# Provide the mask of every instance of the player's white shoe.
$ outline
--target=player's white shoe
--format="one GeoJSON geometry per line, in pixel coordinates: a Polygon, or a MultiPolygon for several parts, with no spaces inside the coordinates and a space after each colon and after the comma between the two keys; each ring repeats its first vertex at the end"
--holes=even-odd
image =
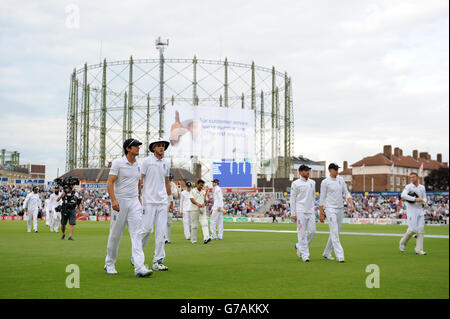
{"type": "Polygon", "coordinates": [[[427,253],[421,250],[419,251],[414,250],[416,251],[414,251],[415,255],[426,255],[427,253]]]}
{"type": "Polygon", "coordinates": [[[334,260],[334,257],[331,255],[323,255],[323,258],[329,260],[334,260]]]}
{"type": "Polygon", "coordinates": [[[338,259],[336,260],[340,263],[344,263],[345,261],[343,258],[342,259],[338,259]]]}
{"type": "Polygon", "coordinates": [[[138,272],[135,273],[135,276],[138,277],[149,277],[152,273],[153,271],[144,266],[142,270],[138,272]]]}
{"type": "Polygon", "coordinates": [[[405,250],[405,246],[400,244],[399,246],[399,250],[402,252],[406,251],[405,250]]]}
{"type": "Polygon", "coordinates": [[[308,262],[311,260],[307,257],[303,258],[302,257],[303,262],[308,262]]]}
{"type": "Polygon", "coordinates": [[[154,262],[152,266],[152,269],[156,271],[167,271],[168,269],[167,265],[166,267],[162,262],[154,262]]]}
{"type": "Polygon", "coordinates": [[[108,267],[105,264],[104,270],[105,270],[107,274],[112,275],[114,275],[118,273],[114,266],[110,267],[112,266],[108,267]]]}

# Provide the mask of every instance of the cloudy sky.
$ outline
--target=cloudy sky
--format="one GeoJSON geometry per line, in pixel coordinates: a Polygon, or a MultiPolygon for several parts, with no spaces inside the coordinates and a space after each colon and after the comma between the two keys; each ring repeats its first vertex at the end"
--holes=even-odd
{"type": "Polygon", "coordinates": [[[384,144],[399,146],[409,155],[413,149],[430,152],[433,158],[441,151],[445,162],[449,157],[449,5],[447,0],[437,1],[360,1],[282,1],[217,1],[213,0],[169,1],[30,1],[2,0],[0,6],[0,148],[20,151],[22,162],[46,163],[48,179],[54,179],[58,167],[62,173],[65,168],[66,115],[70,73],[74,67],[99,62],[100,55],[110,61],[126,59],[131,55],[136,58],[157,58],[154,42],[158,35],[171,40],[166,56],[191,58],[195,54],[202,59],[223,59],[226,55],[229,60],[271,67],[287,72],[292,76],[295,120],[295,155],[303,155],[315,160],[356,162],[365,156],[380,152],[384,144]],[[79,8],[79,28],[67,22],[72,7],[79,8]]]}

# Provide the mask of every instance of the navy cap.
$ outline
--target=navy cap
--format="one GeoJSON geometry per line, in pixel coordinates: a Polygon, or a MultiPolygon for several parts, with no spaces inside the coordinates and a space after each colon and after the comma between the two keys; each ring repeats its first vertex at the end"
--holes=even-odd
{"type": "Polygon", "coordinates": [[[218,179],[215,179],[211,182],[216,183],[220,183],[218,179]]]}
{"type": "Polygon", "coordinates": [[[191,182],[186,182],[186,187],[192,187],[192,186],[191,182]]]}
{"type": "Polygon", "coordinates": [[[300,164],[299,171],[305,171],[310,170],[312,169],[308,166],[303,164],[301,166],[300,164]]]}
{"type": "Polygon", "coordinates": [[[127,147],[135,146],[139,146],[143,144],[139,141],[140,140],[130,138],[125,141],[124,140],[123,147],[124,151],[127,147]]]}
{"type": "Polygon", "coordinates": [[[335,169],[336,170],[340,168],[337,164],[333,163],[331,163],[330,165],[329,163],[328,169],[335,169]]]}

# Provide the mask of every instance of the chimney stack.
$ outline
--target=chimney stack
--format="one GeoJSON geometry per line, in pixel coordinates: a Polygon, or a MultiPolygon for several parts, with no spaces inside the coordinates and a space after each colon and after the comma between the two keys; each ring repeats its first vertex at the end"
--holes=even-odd
{"type": "Polygon", "coordinates": [[[390,145],[384,145],[383,150],[383,154],[389,159],[393,158],[392,157],[392,146],[390,145]]]}
{"type": "Polygon", "coordinates": [[[348,167],[348,163],[349,162],[345,161],[343,163],[343,168],[345,171],[348,167]]]}
{"type": "Polygon", "coordinates": [[[426,160],[427,158],[428,160],[427,152],[420,152],[419,155],[419,157],[426,160]]]}
{"type": "Polygon", "coordinates": [[[418,158],[418,150],[413,150],[413,158],[416,160],[418,160],[419,156],[418,158]]]}
{"type": "Polygon", "coordinates": [[[395,147],[394,151],[394,155],[397,157],[403,156],[402,155],[402,151],[399,147],[395,147]]]}
{"type": "Polygon", "coordinates": [[[437,161],[440,163],[442,163],[442,155],[443,154],[439,153],[437,155],[437,161]]]}

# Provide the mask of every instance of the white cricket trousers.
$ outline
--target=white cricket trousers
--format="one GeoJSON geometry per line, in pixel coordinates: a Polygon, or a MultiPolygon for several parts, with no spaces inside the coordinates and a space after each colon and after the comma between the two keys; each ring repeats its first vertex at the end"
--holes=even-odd
{"type": "Polygon", "coordinates": [[[422,210],[410,209],[408,210],[407,211],[407,215],[408,231],[412,231],[417,233],[420,228],[424,228],[425,223],[424,218],[424,214],[422,210]]]}
{"type": "Polygon", "coordinates": [[[31,232],[31,228],[33,224],[33,230],[36,231],[38,230],[38,209],[33,209],[35,210],[28,210],[27,231],[30,232],[31,232]]]}
{"type": "Polygon", "coordinates": [[[137,197],[133,198],[124,198],[122,199],[116,198],[120,206],[120,211],[118,212],[114,210],[111,210],[110,229],[107,247],[107,255],[105,261],[106,267],[111,267],[115,266],[120,241],[126,225],[130,235],[132,247],[132,256],[134,260],[135,273],[140,272],[144,266],[144,259],[145,259],[142,247],[141,227],[142,211],[142,207],[137,197]]]}
{"type": "Polygon", "coordinates": [[[190,215],[190,211],[185,211],[187,212],[183,212],[183,221],[184,233],[185,239],[190,239],[191,233],[190,235],[191,220],[190,215]]]}
{"type": "Polygon", "coordinates": [[[197,236],[198,222],[200,221],[201,226],[204,240],[207,240],[209,237],[209,233],[207,216],[206,215],[204,207],[202,212],[199,208],[194,208],[194,209],[190,211],[191,223],[191,242],[193,243],[197,242],[197,236]]]}
{"type": "Polygon", "coordinates": [[[213,207],[212,209],[212,213],[211,217],[210,222],[211,237],[214,239],[218,237],[218,238],[222,239],[223,237],[223,211],[218,212],[218,209],[213,207]]]}
{"type": "Polygon", "coordinates": [[[327,216],[330,232],[329,238],[325,249],[323,255],[327,256],[331,255],[332,250],[334,250],[337,260],[344,259],[344,251],[342,247],[340,242],[339,235],[343,219],[344,213],[343,209],[329,208],[325,208],[326,218],[327,216]]]}
{"type": "Polygon", "coordinates": [[[410,238],[415,234],[417,234],[417,237],[415,250],[416,252],[423,251],[424,227],[425,223],[424,218],[424,213],[423,209],[417,209],[413,207],[408,207],[407,212],[407,216],[408,228],[406,232],[400,241],[400,245],[406,246],[410,238]]]}
{"type": "Polygon", "coordinates": [[[145,246],[149,240],[150,236],[153,231],[155,232],[155,250],[153,262],[159,261],[163,262],[165,258],[165,240],[167,223],[168,209],[168,204],[145,204],[144,206],[142,218],[142,247],[146,247],[145,246]]]}
{"type": "Polygon", "coordinates": [[[309,246],[315,234],[316,230],[315,214],[311,213],[297,213],[297,223],[298,245],[298,250],[302,258],[309,258],[310,255],[309,250],[309,246]]]}
{"type": "Polygon", "coordinates": [[[46,209],[45,211],[46,213],[45,212],[46,224],[47,226],[51,226],[53,222],[53,214],[48,211],[50,210],[46,209]]]}
{"type": "Polygon", "coordinates": [[[51,230],[55,232],[59,232],[59,227],[61,224],[61,213],[54,210],[52,212],[52,222],[50,225],[51,230]]]}

